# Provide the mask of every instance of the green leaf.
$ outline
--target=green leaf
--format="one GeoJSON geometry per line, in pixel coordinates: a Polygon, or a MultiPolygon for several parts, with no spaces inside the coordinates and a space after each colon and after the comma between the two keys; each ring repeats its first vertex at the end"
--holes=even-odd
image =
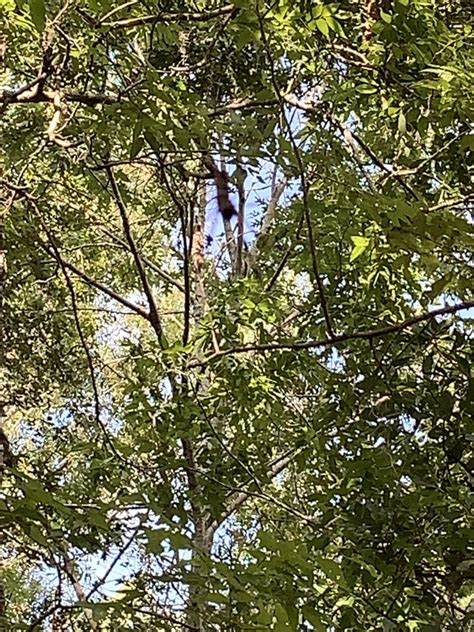
{"type": "Polygon", "coordinates": [[[171,545],[176,549],[190,549],[192,546],[192,542],[188,537],[183,534],[178,533],[174,532],[175,533],[168,533],[167,537],[170,541],[171,545]]]}
{"type": "Polygon", "coordinates": [[[432,353],[431,355],[426,356],[423,361],[422,368],[424,374],[428,374],[431,373],[434,362],[432,353]]]}
{"type": "Polygon", "coordinates": [[[157,554],[161,554],[163,551],[163,542],[169,535],[166,529],[146,529],[147,541],[147,549],[152,553],[157,554]]]}
{"type": "Polygon", "coordinates": [[[144,140],[141,134],[143,127],[142,120],[140,117],[137,121],[134,127],[133,132],[132,139],[132,143],[130,151],[130,158],[133,159],[138,155],[143,146],[144,140]]]}
{"type": "Polygon", "coordinates": [[[42,529],[40,529],[36,524],[30,524],[30,535],[33,540],[39,544],[46,547],[49,544],[48,539],[42,529]]]}
{"type": "Polygon", "coordinates": [[[433,299],[440,295],[448,285],[450,282],[452,277],[451,273],[447,273],[440,278],[432,284],[431,288],[428,293],[429,299],[433,299]]]}
{"type": "Polygon", "coordinates": [[[316,26],[321,33],[327,37],[328,37],[329,33],[329,27],[328,23],[325,18],[319,18],[315,20],[315,22],[316,26]]]}
{"type": "Polygon", "coordinates": [[[32,20],[35,26],[39,32],[43,32],[45,25],[45,21],[46,17],[45,6],[44,0],[29,0],[29,7],[32,20]]]}
{"type": "Polygon", "coordinates": [[[400,111],[398,119],[398,128],[401,134],[405,134],[406,132],[406,119],[404,113],[400,111]]]}
{"type": "Polygon", "coordinates": [[[345,35],[342,27],[340,23],[330,15],[329,15],[325,17],[325,19],[330,29],[332,30],[342,37],[345,37],[345,35]]]}
{"type": "Polygon", "coordinates": [[[287,632],[291,629],[290,624],[289,618],[286,609],[278,602],[275,607],[276,622],[273,627],[274,632],[287,632]]]}
{"type": "Polygon", "coordinates": [[[320,614],[310,606],[303,606],[302,611],[305,618],[314,628],[315,632],[327,632],[327,627],[325,623],[324,624],[320,614]]]}
{"type": "Polygon", "coordinates": [[[351,239],[354,243],[354,247],[351,253],[350,260],[352,262],[364,252],[370,243],[370,239],[366,238],[362,236],[352,236],[351,239]]]}
{"type": "Polygon", "coordinates": [[[325,575],[330,579],[336,582],[339,586],[344,586],[345,582],[341,567],[334,560],[320,556],[317,556],[317,561],[318,565],[325,575]]]}
{"type": "Polygon", "coordinates": [[[352,607],[355,601],[355,597],[351,595],[347,595],[342,597],[337,600],[335,604],[335,608],[352,607]]]}
{"type": "Polygon", "coordinates": [[[279,551],[280,545],[274,536],[269,532],[263,531],[259,531],[259,538],[261,545],[271,551],[279,551]]]}
{"type": "MultiPolygon", "coordinates": [[[[203,600],[204,602],[208,601],[217,604],[229,604],[229,597],[221,593],[214,592],[210,593],[203,594],[203,600]]],[[[238,600],[236,597],[236,592],[233,592],[233,599],[238,600]]]]}
{"type": "Polygon", "coordinates": [[[357,85],[356,89],[358,93],[363,94],[374,94],[378,91],[376,86],[369,84],[362,84],[358,86],[357,85]]]}
{"type": "Polygon", "coordinates": [[[147,129],[144,133],[144,136],[153,151],[155,151],[157,155],[158,154],[162,151],[163,148],[158,141],[155,135],[151,131],[147,129]]]}

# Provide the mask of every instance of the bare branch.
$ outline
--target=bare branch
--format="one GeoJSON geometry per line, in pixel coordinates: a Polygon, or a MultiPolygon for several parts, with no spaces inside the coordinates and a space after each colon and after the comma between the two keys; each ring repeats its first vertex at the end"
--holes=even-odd
{"type": "MultiPolygon", "coordinates": [[[[66,553],[63,556],[65,574],[70,580],[79,603],[83,604],[87,602],[87,597],[77,574],[74,562],[66,553]]],[[[84,612],[91,630],[98,630],[98,625],[93,616],[93,611],[89,608],[84,608],[84,612]]]]}
{"type": "MultiPolygon", "coordinates": [[[[104,293],[114,300],[148,321],[150,321],[150,315],[143,309],[137,305],[129,301],[99,281],[95,280],[74,265],[63,258],[56,247],[51,247],[39,240],[38,245],[54,259],[60,266],[69,269],[80,278],[88,285],[97,289],[104,293]]],[[[36,198],[30,194],[27,186],[19,186],[13,185],[7,181],[0,179],[0,183],[15,193],[13,195],[25,198],[36,210],[41,218],[41,211],[38,206],[36,198]]],[[[44,223],[41,224],[45,227],[44,223]]]]}
{"type": "Polygon", "coordinates": [[[242,271],[244,236],[244,223],[246,199],[244,183],[245,181],[245,174],[240,168],[237,172],[236,182],[238,194],[238,213],[237,218],[238,220],[237,225],[238,229],[237,238],[237,252],[235,266],[235,274],[237,277],[241,275],[242,271]]]}
{"type": "Polygon", "coordinates": [[[96,423],[102,432],[113,454],[120,459],[120,457],[101,417],[101,408],[98,384],[97,383],[92,354],[87,343],[82,327],[78,311],[78,305],[74,286],[69,276],[67,267],[61,257],[53,236],[44,222],[41,217],[40,210],[35,202],[34,207],[37,211],[41,225],[47,236],[51,244],[51,249],[61,268],[71,299],[74,321],[81,345],[85,353],[90,376],[91,383],[94,401],[94,410],[96,423]]]}
{"type": "Polygon", "coordinates": [[[100,587],[104,585],[110,575],[115,567],[119,563],[126,552],[134,542],[137,535],[142,526],[140,522],[137,527],[133,531],[129,538],[125,541],[119,549],[116,555],[105,572],[102,577],[97,579],[97,580],[87,594],[87,596],[84,596],[86,600],[90,600],[91,596],[98,591],[100,587]]]}
{"type": "Polygon", "coordinates": [[[469,193],[471,194],[466,195],[461,198],[447,200],[436,205],[426,209],[427,212],[434,212],[448,208],[465,204],[467,202],[474,200],[474,193],[469,193]]]}
{"type": "MultiPolygon", "coordinates": [[[[207,528],[207,537],[210,539],[218,527],[229,517],[234,513],[239,510],[248,499],[251,496],[247,490],[239,493],[235,493],[231,498],[227,507],[218,519],[213,521],[207,528]]],[[[295,451],[290,452],[277,458],[272,465],[267,473],[267,477],[272,480],[288,466],[291,462],[295,455],[295,451]]],[[[261,495],[263,493],[260,489],[261,495]]]]}
{"type": "Polygon", "coordinates": [[[278,105],[278,99],[269,99],[261,101],[256,101],[249,98],[237,98],[210,112],[210,116],[217,116],[228,113],[230,111],[234,111],[250,109],[250,110],[262,107],[266,107],[278,105]]]}
{"type": "Polygon", "coordinates": [[[189,337],[191,301],[191,291],[190,260],[189,262],[190,250],[186,230],[186,223],[187,209],[177,195],[174,189],[169,182],[164,165],[162,163],[162,174],[164,182],[172,200],[179,212],[181,229],[181,236],[183,244],[184,279],[184,315],[183,338],[183,344],[186,345],[189,337]]]}
{"type": "Polygon", "coordinates": [[[346,138],[350,136],[354,139],[364,152],[372,161],[373,163],[383,171],[394,177],[410,196],[417,200],[420,198],[415,191],[397,174],[388,168],[377,156],[373,151],[357,133],[345,127],[337,120],[333,119],[334,122],[341,132],[346,138]]]}
{"type": "Polygon", "coordinates": [[[119,12],[123,10],[127,9],[137,4],[138,4],[138,0],[131,0],[121,5],[117,6],[112,9],[99,20],[99,24],[103,24],[104,23],[114,15],[119,12]]]}

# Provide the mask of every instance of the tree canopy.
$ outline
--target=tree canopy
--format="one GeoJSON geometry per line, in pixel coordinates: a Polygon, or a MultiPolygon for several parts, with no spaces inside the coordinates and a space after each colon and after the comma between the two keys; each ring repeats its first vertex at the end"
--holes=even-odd
{"type": "Polygon", "coordinates": [[[474,590],[472,404],[472,207],[474,44],[471,0],[343,0],[336,2],[297,0],[156,0],[0,0],[2,19],[0,30],[2,138],[0,256],[1,310],[0,403],[2,456],[0,610],[4,630],[311,631],[468,631],[474,590]]]}

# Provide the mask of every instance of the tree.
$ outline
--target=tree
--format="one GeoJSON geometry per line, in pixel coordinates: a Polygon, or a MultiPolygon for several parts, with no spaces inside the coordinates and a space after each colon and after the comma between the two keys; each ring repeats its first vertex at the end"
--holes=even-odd
{"type": "Polygon", "coordinates": [[[6,604],[2,613],[7,630],[467,630],[473,574],[470,521],[473,470],[470,360],[472,212],[472,10],[460,0],[305,2],[142,2],[3,0],[2,191],[2,294],[2,379],[0,395],[5,441],[2,507],[3,555],[10,557],[2,572],[6,604]]]}

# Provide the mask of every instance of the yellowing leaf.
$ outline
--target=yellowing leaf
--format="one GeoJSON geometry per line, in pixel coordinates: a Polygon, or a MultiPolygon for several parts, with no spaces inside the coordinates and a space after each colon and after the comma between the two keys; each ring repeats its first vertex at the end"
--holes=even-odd
{"type": "Polygon", "coordinates": [[[400,111],[398,121],[398,128],[401,133],[404,134],[406,133],[406,120],[405,116],[402,111],[400,111]]]}
{"type": "Polygon", "coordinates": [[[354,236],[350,238],[354,242],[354,247],[351,253],[350,260],[352,262],[364,252],[369,244],[370,240],[367,238],[360,236],[354,236]]]}

